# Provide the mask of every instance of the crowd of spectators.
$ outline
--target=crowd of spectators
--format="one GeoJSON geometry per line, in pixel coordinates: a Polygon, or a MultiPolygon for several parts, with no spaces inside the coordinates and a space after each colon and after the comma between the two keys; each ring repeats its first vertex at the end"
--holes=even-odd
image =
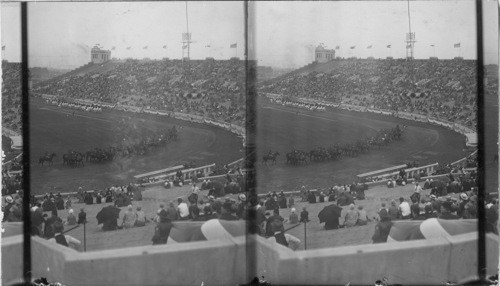
{"type": "Polygon", "coordinates": [[[218,60],[208,59],[204,60],[183,61],[179,60],[129,60],[122,62],[113,62],[102,64],[102,68],[92,69],[86,73],[70,74],[47,81],[34,88],[34,92],[61,96],[76,99],[85,99],[97,102],[126,105],[192,114],[243,126],[245,117],[245,61],[233,60],[218,60]]]}
{"type": "Polygon", "coordinates": [[[2,126],[13,130],[20,133],[22,127],[21,120],[21,63],[10,63],[6,61],[2,61],[2,126]]]}
{"type": "MultiPolygon", "coordinates": [[[[293,74],[289,77],[284,77],[277,81],[262,84],[260,88],[261,92],[277,94],[299,98],[305,98],[357,105],[372,108],[418,114],[461,124],[475,130],[476,124],[476,60],[418,60],[408,61],[402,60],[341,60],[330,62],[327,71],[320,72],[316,71],[293,74]]],[[[488,75],[488,71],[493,69],[485,69],[486,76],[485,89],[487,96],[496,96],[498,87],[498,80],[488,75]]]]}

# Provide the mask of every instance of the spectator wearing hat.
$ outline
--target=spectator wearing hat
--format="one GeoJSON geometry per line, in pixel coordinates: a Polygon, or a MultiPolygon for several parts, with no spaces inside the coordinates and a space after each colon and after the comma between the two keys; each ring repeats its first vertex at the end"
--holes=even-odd
{"type": "Polygon", "coordinates": [[[182,198],[178,198],[177,215],[178,219],[181,220],[189,220],[189,208],[182,198]]]}
{"type": "Polygon", "coordinates": [[[344,227],[351,227],[355,226],[358,220],[359,216],[358,212],[355,209],[355,208],[354,204],[350,204],[349,209],[346,214],[345,217],[344,227]]]}
{"type": "Polygon", "coordinates": [[[63,224],[63,220],[56,215],[58,214],[52,213],[50,217],[46,219],[45,224],[44,230],[44,234],[47,239],[54,237],[55,231],[53,227],[53,225],[57,222],[63,224]]]}
{"type": "Polygon", "coordinates": [[[124,214],[123,219],[122,226],[127,229],[131,228],[135,226],[136,218],[136,214],[134,213],[132,205],[128,205],[127,210],[124,214]]]}
{"type": "Polygon", "coordinates": [[[226,200],[222,206],[221,213],[219,219],[224,220],[239,220],[238,215],[237,217],[236,213],[238,210],[238,209],[235,202],[229,199],[226,199],[226,200]]]}
{"type": "Polygon", "coordinates": [[[309,219],[309,212],[308,212],[306,207],[304,206],[302,211],[300,215],[300,222],[307,222],[311,221],[309,219]]]}
{"type": "Polygon", "coordinates": [[[439,219],[444,219],[448,220],[457,219],[461,218],[457,215],[455,214],[452,214],[452,202],[450,201],[446,201],[441,204],[441,214],[439,217],[439,219]]]}
{"type": "Polygon", "coordinates": [[[473,219],[477,218],[477,197],[478,196],[474,195],[470,197],[468,202],[465,204],[463,213],[462,218],[467,219],[473,219]]]}
{"type": "Polygon", "coordinates": [[[173,226],[167,215],[167,214],[166,210],[161,210],[158,216],[159,216],[159,222],[156,227],[154,235],[152,239],[153,245],[163,244],[167,243],[170,232],[173,226]]]}
{"type": "Polygon", "coordinates": [[[238,196],[238,201],[237,208],[238,206],[237,216],[241,219],[246,219],[247,217],[247,200],[245,194],[241,194],[239,195],[238,196]]]}
{"type": "Polygon", "coordinates": [[[72,202],[69,196],[68,196],[65,202],[65,208],[67,209],[71,209],[72,205],[72,202]]]}
{"type": "Polygon", "coordinates": [[[53,224],[54,236],[48,240],[48,241],[56,243],[77,250],[79,250],[81,243],[80,241],[69,235],[64,235],[62,234],[64,230],[64,226],[62,222],[57,221],[53,224]]]}
{"type": "Polygon", "coordinates": [[[430,195],[430,202],[432,206],[433,212],[438,213],[440,213],[441,203],[441,201],[437,199],[437,196],[435,195],[430,195]]]}
{"type": "Polygon", "coordinates": [[[37,235],[42,237],[44,236],[42,227],[45,222],[45,220],[43,216],[43,211],[40,207],[36,206],[32,208],[31,213],[31,227],[32,235],[37,235]]]}
{"type": "Polygon", "coordinates": [[[288,220],[290,224],[295,224],[299,223],[299,219],[297,213],[296,215],[296,210],[297,209],[293,208],[292,207],[291,212],[289,216],[289,220],[288,220]]]}
{"type": "Polygon", "coordinates": [[[387,239],[389,235],[392,225],[392,223],[388,213],[385,209],[382,209],[379,214],[380,218],[380,220],[375,227],[375,231],[373,237],[372,235],[372,239],[373,243],[380,243],[387,242],[387,239]]]}
{"type": "Polygon", "coordinates": [[[69,225],[75,225],[77,224],[77,220],[75,215],[74,214],[73,208],[68,211],[68,215],[66,220],[66,224],[69,225]]]}
{"type": "Polygon", "coordinates": [[[292,235],[285,233],[284,230],[283,222],[279,220],[276,220],[272,222],[272,230],[273,234],[268,239],[269,241],[280,244],[293,250],[297,250],[300,246],[301,240],[292,235]]]}
{"type": "Polygon", "coordinates": [[[465,212],[465,207],[468,202],[469,202],[469,198],[467,194],[465,193],[461,193],[459,197],[460,197],[460,201],[458,205],[457,215],[460,217],[465,218],[464,216],[467,215],[463,212],[465,212]]]}
{"type": "Polygon", "coordinates": [[[142,207],[141,206],[137,206],[136,209],[136,217],[135,226],[137,227],[141,227],[146,225],[147,219],[145,215],[144,211],[142,211],[142,207]]]}

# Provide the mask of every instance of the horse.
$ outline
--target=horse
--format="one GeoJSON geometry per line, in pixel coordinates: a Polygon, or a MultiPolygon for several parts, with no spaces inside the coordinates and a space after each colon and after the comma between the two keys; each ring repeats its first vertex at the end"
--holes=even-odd
{"type": "Polygon", "coordinates": [[[274,164],[276,164],[276,161],[277,157],[281,154],[278,152],[273,152],[275,153],[271,153],[267,155],[264,155],[263,158],[263,163],[266,164],[267,164],[267,161],[271,161],[274,164]]]}
{"type": "Polygon", "coordinates": [[[50,153],[52,154],[48,154],[39,158],[39,162],[37,162],[43,166],[45,162],[48,162],[50,166],[51,165],[53,164],[53,158],[57,156],[55,153],[50,153]]]}

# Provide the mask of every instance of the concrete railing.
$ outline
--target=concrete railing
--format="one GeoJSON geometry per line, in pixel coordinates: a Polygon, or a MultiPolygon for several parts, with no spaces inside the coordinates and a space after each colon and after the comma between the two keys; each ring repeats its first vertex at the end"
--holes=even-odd
{"type": "MultiPolygon", "coordinates": [[[[58,282],[68,285],[232,285],[248,283],[251,278],[264,276],[269,283],[279,285],[291,285],[372,284],[386,276],[391,284],[439,284],[443,281],[461,283],[474,278],[477,273],[477,232],[460,235],[424,240],[327,248],[295,252],[285,247],[271,242],[259,236],[228,237],[224,240],[218,240],[125,248],[82,253],[37,237],[32,237],[32,276],[36,278],[45,277],[51,282],[58,282]],[[254,263],[255,273],[247,273],[247,263],[254,263]],[[253,251],[253,255],[247,256],[248,249],[253,251]],[[178,271],[187,268],[188,272],[178,271]]],[[[12,236],[2,242],[2,260],[10,263],[2,263],[2,283],[17,281],[22,278],[22,236],[12,236]]],[[[491,234],[486,234],[486,273],[491,276],[497,273],[499,249],[498,236],[491,234]]]]}

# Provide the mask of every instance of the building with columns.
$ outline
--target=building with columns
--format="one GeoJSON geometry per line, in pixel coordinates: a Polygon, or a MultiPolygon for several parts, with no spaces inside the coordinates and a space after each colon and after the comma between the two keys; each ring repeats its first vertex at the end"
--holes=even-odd
{"type": "Polygon", "coordinates": [[[110,60],[111,58],[111,51],[107,50],[103,50],[98,47],[99,46],[94,46],[91,50],[91,62],[98,64],[106,62],[110,60]]]}
{"type": "Polygon", "coordinates": [[[315,50],[315,61],[319,63],[324,63],[335,59],[335,50],[333,49],[326,49],[321,45],[319,45],[315,50]]]}

